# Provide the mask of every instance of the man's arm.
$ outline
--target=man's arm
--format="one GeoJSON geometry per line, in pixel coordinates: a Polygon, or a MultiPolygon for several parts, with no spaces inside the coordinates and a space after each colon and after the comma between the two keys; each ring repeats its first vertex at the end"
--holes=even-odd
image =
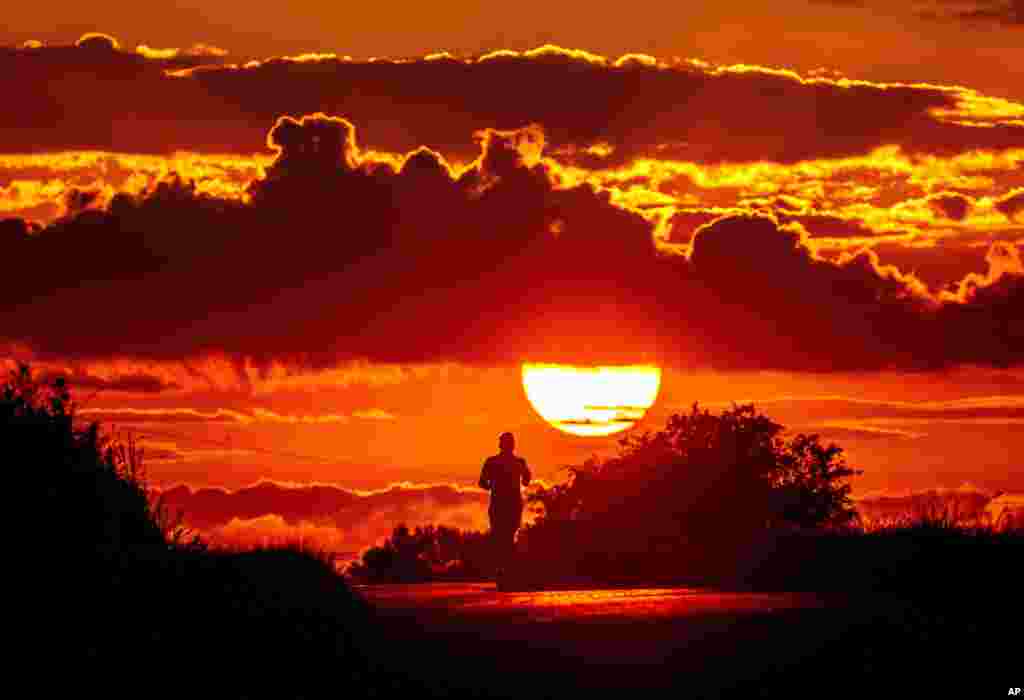
{"type": "Polygon", "coordinates": [[[522,482],[523,486],[529,486],[532,476],[525,459],[521,459],[522,473],[522,482]]]}
{"type": "Polygon", "coordinates": [[[479,487],[486,490],[490,490],[492,485],[490,474],[490,457],[485,462],[482,469],[479,481],[479,487]]]}

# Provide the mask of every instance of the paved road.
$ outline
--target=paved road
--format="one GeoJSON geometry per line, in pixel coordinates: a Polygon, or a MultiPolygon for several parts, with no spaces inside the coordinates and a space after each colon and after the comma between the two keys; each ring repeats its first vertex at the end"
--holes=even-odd
{"type": "Polygon", "coordinates": [[[493,584],[418,584],[357,587],[382,616],[431,655],[438,668],[451,668],[451,660],[496,691],[507,690],[509,695],[548,687],[556,698],[566,690],[671,688],[687,690],[687,697],[718,696],[728,688],[756,686],[765,676],[814,654],[838,631],[827,620],[835,606],[812,594],[726,592],[691,588],[653,588],[498,592],[493,584]]]}
{"type": "Polygon", "coordinates": [[[358,589],[376,607],[390,667],[451,685],[443,695],[481,697],[575,698],[615,690],[628,700],[650,697],[692,698],[753,697],[948,697],[955,678],[970,680],[971,692],[959,697],[1004,697],[1006,679],[1021,677],[1014,644],[991,644],[995,631],[1014,629],[1005,617],[1017,601],[951,600],[948,596],[862,594],[842,595],[728,592],[694,588],[653,588],[498,592],[493,584],[423,584],[362,587],[358,589]],[[893,694],[897,687],[908,688],[909,695],[893,694]]]}
{"type": "Polygon", "coordinates": [[[726,592],[694,588],[648,588],[570,589],[518,592],[499,592],[493,583],[458,583],[360,586],[356,588],[380,610],[393,613],[416,611],[429,616],[442,609],[446,617],[486,618],[491,624],[528,622],[565,622],[594,620],[628,622],[691,618],[710,615],[750,616],[788,610],[821,608],[826,603],[815,594],[726,592]]]}

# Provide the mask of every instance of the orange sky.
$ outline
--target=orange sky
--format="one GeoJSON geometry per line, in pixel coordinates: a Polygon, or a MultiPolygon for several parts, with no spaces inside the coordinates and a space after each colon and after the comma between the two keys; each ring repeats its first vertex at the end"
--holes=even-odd
{"type": "MultiPolygon", "coordinates": [[[[141,433],[156,483],[237,488],[262,480],[377,490],[395,482],[471,487],[502,430],[513,430],[536,475],[557,481],[561,467],[616,448],[616,437],[583,438],[556,431],[532,410],[520,382],[520,361],[661,365],[661,394],[640,428],[655,429],[696,400],[716,407],[750,399],[793,430],[819,432],[841,444],[864,474],[855,487],[860,495],[972,484],[986,490],[1024,490],[1019,433],[1024,414],[1024,114],[1022,9],[1012,3],[865,3],[793,2],[682,10],[677,3],[649,3],[626,14],[579,3],[521,3],[500,18],[476,3],[413,4],[404,12],[299,1],[280,7],[183,2],[164,10],[102,2],[45,12],[25,4],[6,10],[0,53],[0,91],[15,108],[0,116],[0,259],[19,261],[0,289],[0,360],[33,359],[40,369],[72,374],[88,417],[141,433]],[[71,47],[87,31],[105,31],[121,43],[99,38],[71,47]]],[[[461,495],[442,512],[467,517],[461,495]]]]}

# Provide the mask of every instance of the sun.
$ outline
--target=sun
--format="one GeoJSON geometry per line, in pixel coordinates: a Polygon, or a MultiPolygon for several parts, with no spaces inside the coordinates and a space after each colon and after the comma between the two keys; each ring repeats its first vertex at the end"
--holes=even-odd
{"type": "Polygon", "coordinates": [[[557,429],[580,436],[605,436],[629,429],[641,419],[654,402],[658,394],[661,376],[660,368],[648,365],[584,367],[566,365],[526,363],[522,365],[522,380],[528,400],[541,417],[557,429]]]}

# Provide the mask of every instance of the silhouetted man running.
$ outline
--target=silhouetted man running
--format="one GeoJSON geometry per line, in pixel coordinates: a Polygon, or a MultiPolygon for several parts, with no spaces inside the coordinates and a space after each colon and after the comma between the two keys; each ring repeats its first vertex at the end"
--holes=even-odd
{"type": "Polygon", "coordinates": [[[519,483],[528,486],[532,477],[524,459],[514,454],[515,443],[513,434],[506,432],[499,437],[500,453],[487,458],[483,466],[479,482],[479,487],[491,491],[489,514],[492,537],[498,560],[498,571],[499,577],[506,572],[514,553],[514,537],[520,526],[523,506],[519,483]]]}

